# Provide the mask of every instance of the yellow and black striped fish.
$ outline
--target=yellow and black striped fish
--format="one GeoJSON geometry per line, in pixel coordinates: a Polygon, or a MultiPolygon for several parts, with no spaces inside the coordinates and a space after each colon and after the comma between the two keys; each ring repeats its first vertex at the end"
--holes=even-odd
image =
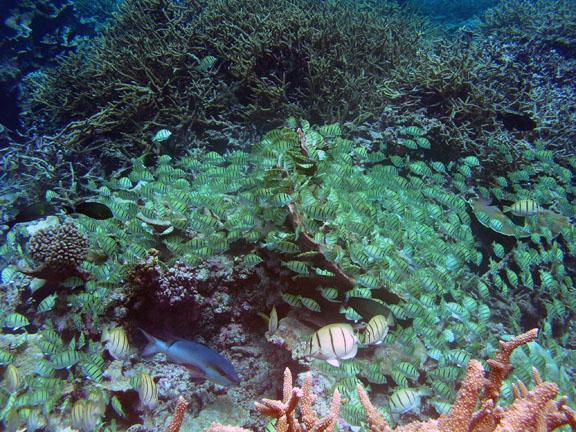
{"type": "Polygon", "coordinates": [[[325,360],[333,366],[339,367],[339,360],[344,360],[354,358],[357,352],[358,344],[358,340],[350,324],[331,324],[321,328],[314,333],[309,340],[306,348],[305,355],[325,360]]]}
{"type": "Polygon", "coordinates": [[[145,372],[142,372],[139,377],[138,392],[140,400],[143,406],[148,409],[153,410],[156,406],[158,402],[158,392],[156,384],[151,376],[145,372]]]}
{"type": "Polygon", "coordinates": [[[54,354],[51,359],[53,367],[58,370],[63,369],[68,369],[75,365],[80,360],[80,356],[73,348],[68,350],[64,351],[54,354]]]}
{"type": "Polygon", "coordinates": [[[71,423],[73,428],[76,429],[81,430],[83,426],[84,417],[86,409],[86,400],[80,399],[75,402],[72,408],[71,417],[71,423]]]}
{"type": "Polygon", "coordinates": [[[391,412],[395,414],[403,414],[410,411],[417,411],[420,406],[420,394],[416,391],[412,389],[408,388],[399,388],[393,393],[389,399],[389,403],[391,412]]]}
{"type": "Polygon", "coordinates": [[[71,423],[73,428],[83,432],[91,432],[95,430],[97,425],[99,422],[102,415],[102,411],[96,402],[92,400],[85,400],[81,399],[76,401],[72,408],[71,419],[71,423]]]}
{"type": "Polygon", "coordinates": [[[17,368],[13,364],[9,364],[6,369],[4,375],[4,381],[6,389],[10,394],[15,393],[19,390],[21,383],[20,374],[17,368]]]}
{"type": "Polygon", "coordinates": [[[115,327],[115,328],[103,334],[103,341],[106,341],[105,347],[114,359],[123,359],[127,357],[129,353],[129,345],[127,335],[122,327],[115,327]]]}
{"type": "Polygon", "coordinates": [[[503,211],[506,212],[510,212],[515,215],[524,217],[536,215],[540,213],[544,210],[540,205],[533,200],[529,199],[521,200],[514,203],[510,206],[504,206],[503,211]]]}
{"type": "Polygon", "coordinates": [[[278,315],[275,307],[274,305],[270,313],[268,323],[268,332],[269,336],[271,336],[275,333],[278,328],[279,321],[278,320],[278,315]]]}
{"type": "Polygon", "coordinates": [[[364,335],[364,345],[377,345],[381,343],[386,336],[388,332],[388,323],[386,318],[382,315],[376,315],[369,321],[365,330],[364,335]]]}

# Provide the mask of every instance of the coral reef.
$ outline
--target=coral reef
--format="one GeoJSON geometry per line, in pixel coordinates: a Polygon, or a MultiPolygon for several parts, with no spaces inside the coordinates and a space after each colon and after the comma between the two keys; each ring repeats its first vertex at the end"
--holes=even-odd
{"type": "Polygon", "coordinates": [[[531,46],[537,50],[555,50],[565,57],[572,58],[576,57],[576,6],[572,1],[566,0],[547,1],[543,0],[504,0],[486,12],[483,17],[483,26],[489,31],[500,36],[509,43],[513,43],[531,46]]]}
{"type": "MultiPolygon", "coordinates": [[[[48,141],[52,178],[71,177],[53,157],[73,160],[79,186],[84,189],[92,177],[117,167],[144,151],[150,159],[158,153],[181,154],[191,147],[207,145],[216,148],[245,146],[256,133],[281,123],[287,115],[303,116],[319,122],[346,121],[354,128],[362,124],[379,130],[389,123],[411,125],[422,120],[429,124],[429,137],[435,140],[434,152],[423,150],[421,155],[435,154],[445,162],[446,155],[475,154],[492,176],[504,174],[542,140],[560,155],[571,155],[576,128],[570,108],[576,99],[569,33],[574,15],[568,1],[540,8],[528,2],[505,2],[485,13],[483,29],[466,29],[446,35],[408,8],[400,8],[393,2],[331,3],[242,1],[225,4],[206,1],[165,2],[158,0],[128,0],[101,36],[88,46],[66,56],[59,67],[30,75],[23,97],[22,110],[28,114],[27,124],[48,141]],[[533,43],[530,35],[536,24],[534,9],[546,17],[556,41],[544,46],[533,43]],[[151,143],[156,131],[168,128],[173,134],[166,142],[151,143]],[[556,13],[565,2],[567,13],[556,13]],[[505,32],[515,35],[510,41],[505,32]]],[[[462,2],[430,1],[427,5],[448,12],[462,2]]],[[[542,25],[538,31],[544,42],[547,32],[542,25]]],[[[27,152],[28,156],[42,159],[40,152],[27,152]]]]}
{"type": "Polygon", "coordinates": [[[184,397],[180,396],[178,399],[174,414],[173,420],[165,430],[165,432],[179,432],[183,419],[184,415],[189,404],[184,397]]]}
{"type": "MultiPolygon", "coordinates": [[[[24,108],[30,114],[29,123],[45,134],[53,135],[51,141],[82,164],[97,153],[101,165],[118,166],[135,154],[159,151],[151,143],[151,138],[160,128],[169,128],[173,135],[159,147],[172,155],[199,143],[217,147],[243,144],[254,131],[278,124],[290,114],[323,121],[346,120],[355,127],[368,119],[381,125],[391,121],[409,124],[424,113],[433,122],[437,154],[475,153],[495,175],[502,173],[537,139],[544,139],[560,153],[569,154],[576,130],[569,108],[576,95],[569,83],[573,81],[571,63],[559,52],[541,49],[522,38],[510,43],[503,34],[490,38],[468,31],[445,37],[427,25],[424,19],[389,3],[365,2],[361,5],[316,3],[238,2],[224,5],[217,2],[164,2],[157,0],[132,0],[124,2],[114,21],[90,47],[67,56],[60,66],[39,79],[33,77],[24,108]],[[521,122],[538,125],[527,130],[516,129],[521,122]]],[[[515,2],[504,3],[486,14],[483,31],[490,36],[500,22],[514,19],[515,2]]],[[[543,8],[545,16],[563,16],[559,29],[571,28],[570,14],[555,14],[543,8]]],[[[523,19],[513,27],[524,34],[530,34],[530,23],[523,19]]],[[[521,16],[532,16],[529,2],[519,2],[521,16]]]]}
{"type": "Polygon", "coordinates": [[[482,0],[478,1],[472,0],[419,0],[417,1],[410,1],[411,6],[415,8],[420,12],[429,16],[436,22],[449,31],[454,31],[465,26],[472,30],[477,24],[477,17],[483,13],[487,8],[492,7],[499,1],[495,0],[482,0]]]}
{"type": "MultiPolygon", "coordinates": [[[[20,128],[18,101],[21,90],[20,84],[22,78],[41,69],[54,65],[59,55],[73,51],[90,35],[94,35],[94,23],[80,18],[77,14],[75,8],[75,2],[67,0],[14,1],[10,0],[3,3],[2,14],[0,21],[0,86],[2,90],[0,100],[4,108],[0,116],[0,122],[12,131],[20,128]]],[[[97,4],[97,1],[89,3],[97,4]]]]}
{"type": "Polygon", "coordinates": [[[85,153],[95,148],[132,154],[148,149],[151,144],[141,137],[143,131],[151,136],[161,127],[168,127],[174,134],[166,146],[187,148],[195,134],[209,139],[216,132],[234,128],[239,122],[250,128],[278,124],[288,114],[305,115],[312,118],[336,119],[364,117],[385,103],[384,92],[392,72],[414,55],[421,40],[419,18],[401,14],[395,6],[372,1],[359,6],[348,3],[273,2],[266,0],[248,2],[236,0],[227,4],[216,2],[166,2],[158,0],[128,0],[123,2],[115,20],[89,49],[68,56],[57,69],[49,72],[46,82],[39,82],[29,102],[31,116],[45,118],[64,147],[85,153]]]}
{"type": "Polygon", "coordinates": [[[58,267],[58,269],[63,270],[77,267],[86,259],[88,252],[88,241],[85,235],[81,234],[75,226],[69,222],[56,228],[51,228],[40,230],[32,236],[28,245],[29,254],[34,260],[43,265],[58,267]]]}
{"type": "Polygon", "coordinates": [[[163,269],[159,264],[157,255],[158,251],[151,249],[145,260],[134,268],[129,276],[129,280],[136,286],[144,288],[148,291],[152,290],[157,300],[163,305],[169,307],[183,302],[192,303],[201,303],[205,298],[199,294],[198,287],[201,282],[197,273],[199,271],[181,262],[175,262],[173,266],[163,269]]]}
{"type": "MultiPolygon", "coordinates": [[[[362,130],[359,136],[337,123],[320,126],[292,118],[282,127],[269,131],[246,152],[193,151],[178,160],[163,153],[152,168],[141,158],[104,181],[91,183],[93,199],[111,208],[115,218],[100,220],[76,214],[73,224],[90,241],[90,258],[79,265],[91,279],[70,278],[52,285],[46,298],[23,297],[20,304],[0,318],[24,343],[33,337],[38,367],[20,371],[25,385],[14,398],[21,398],[13,412],[22,415],[35,408],[28,400],[47,384],[63,391],[51,393],[45,410],[53,424],[68,426],[73,405],[84,406],[95,386],[105,396],[99,418],[102,427],[162,429],[169,425],[174,402],[182,394],[190,403],[181,429],[200,430],[215,422],[263,431],[265,421],[250,414],[248,401],[276,398],[269,384],[286,367],[315,369],[309,392],[326,401],[335,389],[347,403],[340,405],[338,422],[359,428],[365,419],[356,389],[359,382],[372,386],[371,398],[387,420],[406,424],[447,415],[457,392],[457,383],[470,359],[488,355],[498,348],[494,332],[509,333],[539,325],[544,337],[511,354],[503,348],[492,368],[513,362],[515,369],[499,388],[501,401],[512,395],[511,379],[529,380],[531,363],[538,367],[545,381],[557,382],[561,393],[573,399],[575,294],[573,289],[576,230],[567,217],[574,216],[572,168],[576,167],[576,158],[560,158],[542,142],[490,185],[478,185],[475,180],[484,175],[483,164],[474,154],[452,155],[447,162],[422,157],[439,143],[428,123],[362,130]],[[228,358],[243,381],[240,387],[224,388],[191,380],[187,371],[160,354],[144,359],[138,355],[145,343],[138,326],[165,340],[169,334],[203,343],[228,358]],[[329,323],[349,322],[359,334],[374,315],[385,316],[390,330],[380,345],[364,347],[337,369],[321,361],[302,359],[298,348],[310,333],[329,323]],[[535,199],[543,213],[562,215],[564,222],[552,230],[535,219],[510,214],[509,223],[526,235],[506,237],[499,215],[504,207],[523,199],[535,199]],[[159,392],[156,411],[139,411],[131,379],[146,371],[159,392]],[[112,359],[101,339],[108,327],[124,327],[132,353],[128,360],[112,359]],[[493,208],[479,224],[473,216],[475,197],[491,198],[493,208]],[[278,329],[266,341],[264,316],[275,306],[279,317],[278,329]]],[[[0,251],[12,265],[29,258],[18,242],[25,224],[11,229],[0,251]]],[[[285,416],[285,422],[331,427],[331,416],[300,418],[298,409],[285,416]]],[[[30,353],[10,347],[0,352],[0,360],[20,366],[30,353]]],[[[11,397],[2,385],[0,404],[6,405],[11,397]]],[[[2,277],[12,284],[14,271],[2,271],[2,277]]],[[[330,408],[316,404],[317,411],[329,414],[330,408]]],[[[282,400],[268,409],[287,408],[282,400]]]]}
{"type": "Polygon", "coordinates": [[[39,265],[35,268],[30,270],[24,269],[18,269],[23,273],[44,279],[57,280],[62,280],[70,276],[78,276],[83,278],[87,277],[86,273],[80,269],[80,265],[87,259],[89,242],[86,236],[80,232],[74,224],[70,223],[65,223],[56,227],[43,229],[36,232],[30,239],[28,246],[28,250],[30,257],[39,265]]]}
{"type": "Polygon", "coordinates": [[[284,371],[283,398],[281,401],[266,399],[256,403],[256,410],[261,414],[276,419],[276,430],[294,432],[305,430],[320,432],[330,432],[334,430],[339,413],[341,400],[338,390],[335,391],[330,405],[330,412],[324,417],[319,419],[317,414],[312,407],[316,397],[310,392],[311,378],[309,374],[306,376],[302,389],[294,388],[292,384],[292,374],[288,368],[284,371]],[[301,420],[297,420],[295,412],[298,405],[300,405],[301,416],[301,420]]]}
{"type": "Polygon", "coordinates": [[[100,30],[100,27],[104,26],[123,0],[98,0],[94,1],[86,0],[77,0],[73,2],[74,8],[83,19],[85,21],[94,22],[96,26],[96,31],[100,30]]]}
{"type": "MultiPolygon", "coordinates": [[[[427,422],[417,422],[396,428],[395,432],[442,431],[446,432],[471,431],[518,431],[525,430],[552,431],[564,425],[570,425],[572,429],[576,428],[576,412],[565,405],[566,399],[562,398],[558,401],[552,401],[558,394],[558,386],[553,383],[544,383],[534,368],[535,389],[528,391],[520,381],[521,392],[515,391],[515,401],[508,408],[496,407],[502,382],[512,367],[508,362],[511,352],[516,348],[534,339],[538,331],[534,329],[507,342],[501,342],[496,360],[488,360],[491,369],[489,375],[485,379],[482,364],[474,359],[468,363],[466,375],[449,414],[427,422]],[[480,401],[480,409],[475,411],[478,401],[480,401]]],[[[358,391],[371,431],[393,432],[382,416],[371,403],[363,389],[359,384],[358,391]]]]}
{"type": "MultiPolygon", "coordinates": [[[[501,342],[495,359],[488,361],[491,369],[489,375],[485,379],[483,365],[478,360],[470,360],[463,382],[449,413],[438,418],[424,422],[418,421],[392,429],[381,414],[372,404],[362,385],[358,384],[357,392],[366,416],[369,430],[373,432],[489,432],[552,431],[564,425],[570,425],[572,430],[576,430],[576,412],[567,406],[565,398],[554,401],[559,392],[556,384],[542,381],[538,373],[534,370],[535,388],[529,392],[521,382],[515,393],[515,400],[508,408],[496,407],[502,383],[510,370],[509,358],[513,350],[537,337],[537,330],[533,329],[506,342],[501,342]],[[481,407],[475,411],[479,401],[481,407]]],[[[310,408],[315,397],[309,391],[309,375],[305,381],[302,389],[292,387],[292,376],[288,368],[284,373],[283,400],[265,400],[255,405],[259,413],[276,418],[276,432],[296,432],[304,430],[317,431],[332,431],[338,414],[340,396],[337,389],[334,394],[329,415],[322,420],[318,420],[317,416],[310,408]],[[299,404],[302,425],[296,418],[295,412],[299,404]]]]}

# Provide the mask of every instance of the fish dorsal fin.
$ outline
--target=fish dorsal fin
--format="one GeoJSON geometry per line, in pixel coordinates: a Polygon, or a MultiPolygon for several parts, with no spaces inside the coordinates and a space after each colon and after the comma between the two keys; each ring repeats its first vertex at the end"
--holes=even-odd
{"type": "Polygon", "coordinates": [[[212,350],[209,346],[204,343],[199,342],[195,340],[191,340],[185,339],[181,337],[177,337],[170,334],[168,334],[168,341],[167,345],[170,347],[175,344],[179,342],[187,343],[187,344],[191,343],[194,344],[199,345],[208,349],[212,350]]]}
{"type": "Polygon", "coordinates": [[[165,354],[167,350],[168,344],[161,340],[149,334],[140,327],[140,330],[144,335],[148,341],[148,343],[141,354],[145,357],[150,356],[159,352],[163,353],[165,354]]]}

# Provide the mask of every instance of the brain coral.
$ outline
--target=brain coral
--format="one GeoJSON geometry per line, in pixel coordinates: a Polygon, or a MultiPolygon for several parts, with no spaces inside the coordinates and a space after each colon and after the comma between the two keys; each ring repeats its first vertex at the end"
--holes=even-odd
{"type": "Polygon", "coordinates": [[[87,258],[88,250],[88,240],[72,223],[66,223],[57,227],[44,229],[39,231],[32,236],[28,245],[29,253],[32,258],[40,264],[53,269],[67,270],[76,268],[79,265],[87,258]]]}

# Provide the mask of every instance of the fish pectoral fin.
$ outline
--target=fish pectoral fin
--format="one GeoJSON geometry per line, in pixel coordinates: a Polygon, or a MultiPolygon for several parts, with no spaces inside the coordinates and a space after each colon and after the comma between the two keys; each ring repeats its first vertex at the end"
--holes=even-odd
{"type": "Polygon", "coordinates": [[[206,376],[205,372],[201,369],[190,365],[183,365],[188,371],[191,377],[191,378],[199,380],[205,380],[206,376]]]}
{"type": "Polygon", "coordinates": [[[339,367],[340,366],[340,362],[336,359],[330,359],[325,361],[327,362],[327,363],[335,367],[339,367]]]}

